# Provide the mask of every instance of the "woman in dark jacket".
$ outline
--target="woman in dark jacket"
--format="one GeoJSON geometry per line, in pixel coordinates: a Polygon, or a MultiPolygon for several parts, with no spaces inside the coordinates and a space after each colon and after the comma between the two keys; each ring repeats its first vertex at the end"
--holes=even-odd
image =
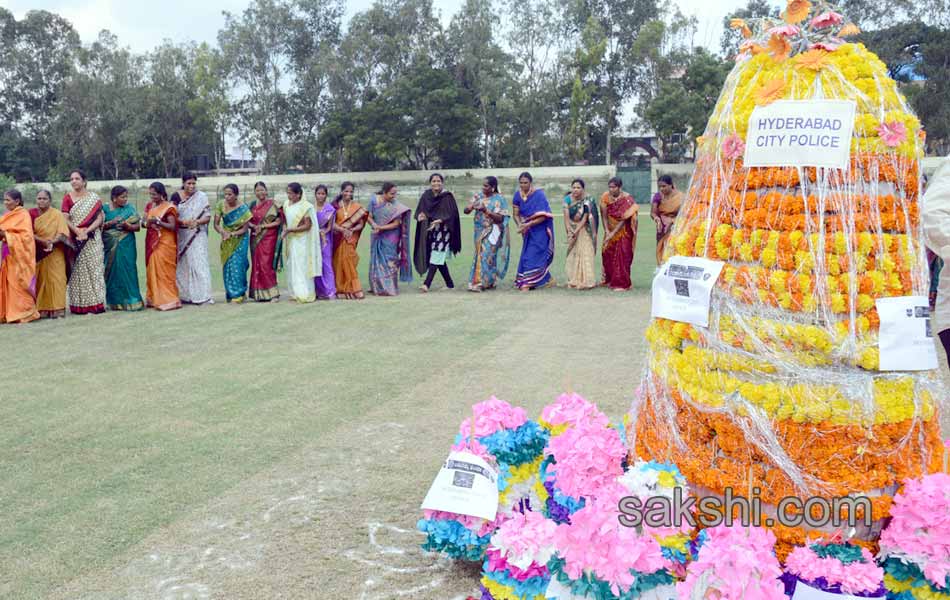
{"type": "Polygon", "coordinates": [[[413,257],[415,267],[419,274],[426,274],[425,281],[420,290],[427,293],[437,271],[441,273],[448,289],[455,288],[446,262],[447,256],[458,254],[461,249],[460,219],[456,201],[452,193],[444,190],[444,179],[441,174],[435,173],[429,177],[430,189],[424,192],[420,198],[415,217],[417,224],[413,257]]]}

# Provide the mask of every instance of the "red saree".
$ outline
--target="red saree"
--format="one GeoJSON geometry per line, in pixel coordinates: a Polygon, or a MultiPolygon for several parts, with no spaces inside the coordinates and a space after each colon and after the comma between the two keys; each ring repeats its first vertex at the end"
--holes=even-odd
{"type": "Polygon", "coordinates": [[[619,226],[622,220],[624,224],[613,237],[605,241],[602,253],[603,275],[604,284],[612,289],[625,290],[632,288],[631,273],[631,268],[634,257],[637,229],[637,206],[634,199],[630,194],[622,193],[620,197],[614,198],[606,191],[601,198],[601,205],[605,208],[606,218],[606,230],[608,234],[619,226]]]}
{"type": "MultiPolygon", "coordinates": [[[[281,226],[263,230],[252,236],[250,242],[251,258],[251,271],[248,296],[256,301],[267,302],[279,297],[277,271],[280,267],[281,256],[279,239],[281,226]]],[[[281,210],[271,198],[262,202],[256,201],[250,205],[251,215],[250,222],[256,226],[273,223],[281,220],[281,210]]]]}

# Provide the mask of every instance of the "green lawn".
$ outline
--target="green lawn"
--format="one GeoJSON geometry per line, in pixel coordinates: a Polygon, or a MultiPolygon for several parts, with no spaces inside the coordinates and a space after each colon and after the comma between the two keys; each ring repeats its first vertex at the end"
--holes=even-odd
{"type": "MultiPolygon", "coordinates": [[[[418,280],[399,297],[352,302],[224,305],[216,240],[212,240],[211,263],[219,304],[170,312],[114,313],[0,328],[5,374],[0,391],[0,515],[0,597],[29,598],[202,597],[172,585],[160,593],[154,587],[184,571],[207,574],[217,597],[274,597],[278,589],[305,590],[303,581],[269,580],[263,566],[292,564],[295,578],[337,574],[336,594],[316,597],[358,597],[370,569],[362,557],[370,521],[397,523],[400,532],[412,529],[421,497],[469,405],[496,393],[535,412],[569,386],[586,391],[617,419],[628,404],[643,364],[641,334],[649,314],[647,291],[654,266],[652,222],[642,218],[633,294],[555,289],[524,295],[511,290],[521,243],[513,238],[512,267],[502,289],[474,296],[461,290],[419,294],[418,280]],[[314,539],[284,540],[265,527],[255,533],[270,544],[247,570],[217,572],[184,559],[196,543],[190,538],[218,502],[234,523],[249,519],[243,512],[279,487],[274,481],[298,481],[316,472],[338,479],[337,490],[353,486],[334,506],[350,507],[340,513],[317,502],[306,527],[281,530],[288,536],[311,535],[314,539]],[[163,545],[175,559],[166,570],[135,562],[163,545]],[[386,453],[386,465],[377,465],[370,452],[386,453]],[[361,468],[365,473],[358,483],[351,480],[361,468]]],[[[465,252],[450,263],[457,282],[464,282],[471,262],[471,220],[464,219],[465,252]]],[[[468,576],[446,578],[446,588],[412,597],[444,598],[449,588],[468,592],[474,583],[468,576]]],[[[553,271],[558,281],[564,282],[563,239],[553,271]]],[[[369,240],[362,240],[361,266],[364,282],[369,240]]],[[[241,546],[239,536],[216,544],[214,548],[241,546]]],[[[434,570],[454,568],[421,556],[434,570]]],[[[411,550],[420,540],[410,537],[402,546],[411,550]]]]}
{"type": "MultiPolygon", "coordinates": [[[[104,600],[213,598],[258,600],[274,598],[460,600],[477,590],[478,571],[421,553],[415,527],[422,499],[470,405],[494,395],[526,408],[532,417],[564,390],[580,391],[616,420],[627,410],[647,362],[643,334],[650,312],[649,285],[654,266],[652,222],[642,217],[632,293],[558,288],[523,294],[511,289],[515,262],[502,289],[475,295],[461,290],[418,293],[418,280],[399,297],[297,305],[293,303],[224,305],[215,240],[211,254],[219,305],[126,314],[116,313],[0,327],[0,347],[4,360],[0,399],[0,597],[104,600]]],[[[463,282],[470,264],[471,222],[465,219],[465,253],[450,263],[457,280],[463,282]]],[[[554,268],[555,278],[564,282],[563,239],[554,268]]],[[[363,239],[361,268],[365,282],[367,240],[363,239]]]]}

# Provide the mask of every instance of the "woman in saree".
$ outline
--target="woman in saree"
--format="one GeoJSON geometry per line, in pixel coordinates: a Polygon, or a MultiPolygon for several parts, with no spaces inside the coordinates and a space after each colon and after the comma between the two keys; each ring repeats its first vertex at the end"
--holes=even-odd
{"type": "Polygon", "coordinates": [[[150,203],[146,207],[145,225],[147,229],[145,253],[147,280],[146,305],[162,311],[174,310],[181,307],[177,285],[178,228],[177,209],[169,200],[165,186],[159,182],[154,182],[149,188],[150,203]]]}
{"type": "Polygon", "coordinates": [[[515,222],[518,227],[518,231],[523,237],[523,246],[515,282],[515,286],[523,292],[550,286],[554,283],[550,271],[554,256],[555,238],[554,234],[553,215],[548,201],[542,189],[535,188],[531,174],[525,171],[519,177],[519,188],[515,193],[513,200],[515,222]]]}
{"type": "Polygon", "coordinates": [[[179,201],[177,205],[178,217],[178,250],[177,281],[180,299],[184,303],[199,305],[204,304],[213,304],[211,285],[210,266],[208,258],[208,225],[211,220],[211,209],[207,195],[203,192],[196,189],[197,183],[197,176],[187,171],[182,177],[182,189],[178,191],[179,201]]]}
{"type": "Polygon", "coordinates": [[[631,268],[634,257],[637,231],[637,212],[638,208],[633,196],[623,191],[621,178],[615,177],[608,181],[608,190],[601,198],[602,219],[605,224],[605,235],[602,253],[603,271],[603,284],[616,291],[628,290],[632,287],[631,268]]]}
{"type": "Polygon", "coordinates": [[[426,279],[420,289],[423,293],[428,292],[437,271],[441,274],[448,290],[455,287],[446,260],[451,255],[458,254],[461,250],[461,226],[457,204],[453,194],[444,189],[444,176],[434,172],[429,179],[430,189],[425,191],[420,198],[416,211],[415,219],[417,223],[413,256],[415,267],[420,275],[426,273],[426,279]]]}
{"type": "Polygon", "coordinates": [[[241,303],[246,299],[247,289],[247,274],[249,267],[248,253],[249,247],[248,224],[251,218],[250,209],[239,198],[239,188],[234,184],[227,184],[224,188],[224,200],[215,206],[214,227],[221,237],[220,249],[224,284],[227,302],[241,303]]]}
{"type": "Polygon", "coordinates": [[[587,194],[585,182],[581,179],[575,179],[571,186],[571,192],[564,200],[564,221],[568,244],[566,263],[566,270],[569,288],[584,290],[597,287],[599,280],[596,264],[596,247],[599,225],[598,207],[595,200],[587,194]]]}
{"type": "Polygon", "coordinates": [[[70,184],[73,190],[65,195],[62,204],[62,212],[68,215],[68,225],[71,231],[74,250],[69,252],[67,258],[70,268],[67,287],[68,300],[71,312],[75,314],[99,314],[105,312],[106,290],[104,271],[105,264],[103,243],[100,230],[104,220],[102,203],[96,193],[86,190],[87,180],[83,171],[75,170],[70,173],[70,184]]]}
{"type": "Polygon", "coordinates": [[[137,269],[137,255],[135,233],[141,229],[140,219],[133,206],[128,204],[128,190],[122,186],[114,186],[110,194],[110,205],[104,208],[103,240],[105,257],[106,298],[109,309],[119,311],[137,311],[145,308],[140,291],[137,269]]]}
{"type": "Polygon", "coordinates": [[[652,199],[651,208],[651,215],[656,225],[657,242],[656,253],[657,265],[662,264],[665,248],[675,220],[685,198],[681,191],[676,190],[671,176],[663,175],[658,178],[658,191],[652,199]]]}
{"type": "Polygon", "coordinates": [[[254,190],[256,199],[250,206],[251,218],[248,225],[250,231],[251,273],[249,285],[249,294],[252,299],[259,302],[278,301],[279,295],[277,272],[281,267],[282,252],[281,231],[283,224],[283,215],[281,210],[273,199],[269,199],[266,185],[262,182],[256,182],[254,190]]]}
{"type": "Polygon", "coordinates": [[[322,253],[315,209],[312,204],[302,198],[303,190],[299,183],[290,183],[287,188],[288,201],[284,208],[286,226],[282,234],[284,245],[288,288],[291,298],[299,303],[310,303],[316,300],[314,279],[322,274],[322,253]]]}
{"type": "Polygon", "coordinates": [[[36,269],[36,247],[32,222],[29,212],[23,208],[23,201],[21,193],[15,189],[4,193],[3,204],[6,211],[0,218],[0,323],[26,323],[40,318],[35,301],[36,269]]]}
{"type": "Polygon", "coordinates": [[[469,291],[478,292],[494,288],[506,275],[510,256],[510,246],[508,226],[509,214],[507,202],[499,192],[497,178],[488,175],[483,182],[482,191],[474,196],[471,202],[464,210],[465,214],[474,213],[474,256],[468,284],[469,291]]]}
{"type": "Polygon", "coordinates": [[[357,246],[369,214],[354,198],[355,185],[350,182],[343,182],[340,193],[333,202],[336,213],[333,228],[333,242],[334,246],[332,266],[336,281],[337,296],[346,299],[363,299],[364,295],[357,270],[359,259],[357,246]]]}
{"type": "Polygon", "coordinates": [[[320,183],[315,189],[315,209],[317,216],[321,243],[322,275],[315,278],[314,283],[318,300],[333,300],[336,296],[336,290],[335,275],[333,269],[333,227],[336,211],[332,203],[327,201],[328,197],[328,187],[320,183]]]}
{"type": "Polygon", "coordinates": [[[65,316],[67,289],[67,272],[66,251],[70,241],[71,234],[66,216],[59,210],[52,206],[51,193],[46,190],[40,190],[36,197],[37,207],[29,211],[33,222],[37,264],[36,271],[36,304],[41,318],[61,318],[65,316]]]}
{"type": "Polygon", "coordinates": [[[409,236],[411,217],[411,208],[395,200],[398,192],[396,185],[390,182],[384,182],[379,193],[370,203],[368,223],[372,229],[371,242],[371,255],[369,269],[369,284],[370,292],[378,296],[398,296],[398,281],[412,282],[412,267],[409,257],[409,236]]]}

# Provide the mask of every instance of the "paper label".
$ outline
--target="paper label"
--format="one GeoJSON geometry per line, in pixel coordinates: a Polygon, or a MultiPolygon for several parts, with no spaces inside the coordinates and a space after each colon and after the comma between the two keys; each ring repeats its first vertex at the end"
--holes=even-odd
{"type": "Polygon", "coordinates": [[[881,371],[916,371],[933,370],[938,368],[937,357],[932,328],[932,321],[929,300],[926,296],[905,296],[907,297],[880,298],[875,301],[880,319],[879,347],[881,371]]]}
{"type": "Polygon", "coordinates": [[[711,293],[724,266],[724,262],[695,257],[674,256],[665,263],[654,278],[652,292],[652,317],[684,322],[703,327],[708,327],[711,293]]]}
{"type": "Polygon", "coordinates": [[[497,471],[481,458],[468,452],[452,452],[443,464],[422,504],[422,509],[442,511],[482,518],[490,521],[495,519],[498,506],[497,471]]]}

